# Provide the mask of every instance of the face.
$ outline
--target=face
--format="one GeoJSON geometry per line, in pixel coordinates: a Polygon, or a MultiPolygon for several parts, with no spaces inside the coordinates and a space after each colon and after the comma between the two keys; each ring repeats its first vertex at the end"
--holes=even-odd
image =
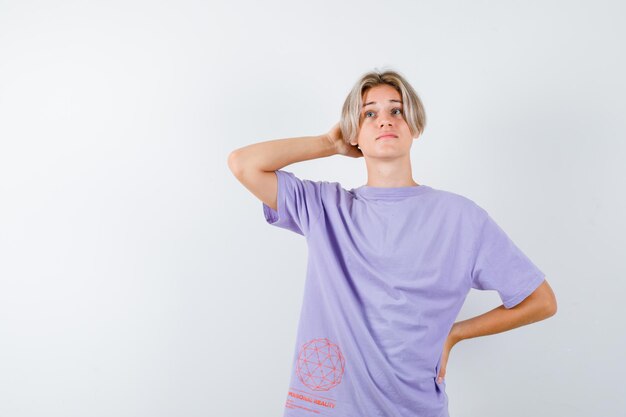
{"type": "Polygon", "coordinates": [[[363,104],[359,118],[360,128],[357,138],[351,144],[359,146],[364,155],[376,157],[395,157],[406,155],[410,150],[413,140],[409,127],[404,117],[404,109],[400,93],[393,86],[383,84],[368,89],[363,96],[363,104]],[[394,135],[380,137],[385,134],[394,135]]]}

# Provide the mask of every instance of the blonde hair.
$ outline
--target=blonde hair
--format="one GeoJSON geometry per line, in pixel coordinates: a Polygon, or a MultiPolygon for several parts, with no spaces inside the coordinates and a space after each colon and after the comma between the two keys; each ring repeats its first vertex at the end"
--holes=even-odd
{"type": "Polygon", "coordinates": [[[363,96],[367,90],[378,85],[385,84],[392,86],[400,93],[403,103],[403,116],[406,121],[414,138],[423,133],[426,123],[426,116],[423,105],[418,95],[413,88],[403,76],[396,71],[390,70],[380,71],[376,69],[363,74],[355,84],[347,96],[342,108],[341,118],[339,123],[344,141],[349,144],[357,138],[360,127],[360,117],[363,101],[363,96]]]}

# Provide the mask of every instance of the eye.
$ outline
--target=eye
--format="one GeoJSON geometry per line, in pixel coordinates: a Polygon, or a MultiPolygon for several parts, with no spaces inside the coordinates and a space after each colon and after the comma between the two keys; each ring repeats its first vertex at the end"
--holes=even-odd
{"type": "MultiPolygon", "coordinates": [[[[395,108],[393,109],[392,110],[392,114],[396,111],[398,111],[399,112],[394,114],[402,114],[402,109],[400,108],[395,108]]],[[[368,118],[368,116],[371,112],[373,115],[374,111],[367,111],[364,113],[364,117],[367,118],[368,118]]]]}

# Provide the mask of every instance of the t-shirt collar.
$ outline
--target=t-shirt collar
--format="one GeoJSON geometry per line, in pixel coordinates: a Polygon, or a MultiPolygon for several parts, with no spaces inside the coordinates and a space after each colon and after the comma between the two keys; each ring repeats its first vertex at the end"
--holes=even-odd
{"type": "Polygon", "coordinates": [[[393,187],[376,187],[364,185],[353,189],[351,191],[358,196],[365,198],[376,199],[394,199],[404,197],[419,195],[427,191],[432,190],[432,188],[426,185],[423,184],[415,186],[393,187]]]}

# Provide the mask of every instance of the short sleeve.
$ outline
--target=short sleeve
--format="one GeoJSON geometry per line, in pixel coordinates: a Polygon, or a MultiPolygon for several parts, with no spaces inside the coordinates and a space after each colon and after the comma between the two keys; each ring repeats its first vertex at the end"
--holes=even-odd
{"type": "Polygon", "coordinates": [[[283,170],[274,170],[278,180],[277,199],[277,210],[273,209],[264,203],[262,203],[264,216],[268,224],[290,230],[301,235],[307,236],[313,225],[320,216],[323,209],[322,201],[323,181],[317,182],[298,178],[293,173],[283,170]]]}
{"type": "Polygon", "coordinates": [[[483,290],[493,290],[497,291],[506,308],[511,308],[518,304],[533,292],[545,280],[545,275],[515,244],[485,210],[477,206],[477,238],[474,261],[471,273],[472,288],[483,290]]]}

